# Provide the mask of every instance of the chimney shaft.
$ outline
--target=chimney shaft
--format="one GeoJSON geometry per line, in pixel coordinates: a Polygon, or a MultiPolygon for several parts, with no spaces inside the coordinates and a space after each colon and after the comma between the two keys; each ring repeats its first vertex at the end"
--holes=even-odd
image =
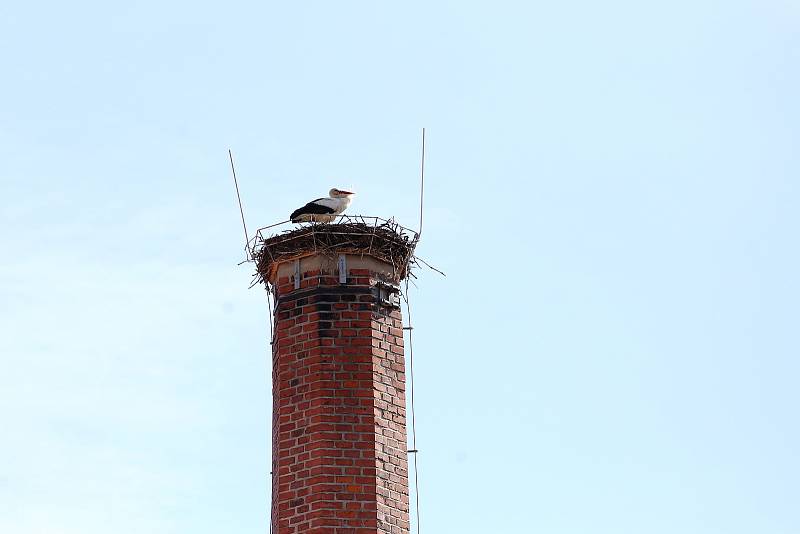
{"type": "Polygon", "coordinates": [[[398,278],[392,266],[371,256],[347,255],[336,259],[320,255],[314,255],[277,264],[272,281],[275,292],[275,339],[273,345],[272,529],[275,534],[407,534],[409,530],[409,497],[407,466],[405,380],[402,317],[393,287],[384,281],[398,278]],[[341,277],[339,267],[346,267],[341,277]]]}

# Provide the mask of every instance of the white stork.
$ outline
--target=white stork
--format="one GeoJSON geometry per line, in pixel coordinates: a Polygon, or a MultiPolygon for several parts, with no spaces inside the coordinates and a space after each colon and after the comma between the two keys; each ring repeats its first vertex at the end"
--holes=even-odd
{"type": "Polygon", "coordinates": [[[330,190],[328,198],[319,198],[308,203],[304,206],[294,211],[290,216],[291,221],[295,223],[312,221],[319,222],[331,222],[348,207],[355,193],[335,188],[330,190]]]}

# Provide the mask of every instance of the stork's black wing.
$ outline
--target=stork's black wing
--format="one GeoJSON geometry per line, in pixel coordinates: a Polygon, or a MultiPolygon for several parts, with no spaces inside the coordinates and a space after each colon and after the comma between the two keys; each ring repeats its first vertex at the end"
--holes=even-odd
{"type": "Polygon", "coordinates": [[[290,218],[293,222],[298,216],[308,214],[314,215],[319,214],[332,214],[336,212],[333,208],[317,203],[317,201],[322,200],[322,197],[308,203],[304,206],[294,211],[290,216],[290,218]]]}

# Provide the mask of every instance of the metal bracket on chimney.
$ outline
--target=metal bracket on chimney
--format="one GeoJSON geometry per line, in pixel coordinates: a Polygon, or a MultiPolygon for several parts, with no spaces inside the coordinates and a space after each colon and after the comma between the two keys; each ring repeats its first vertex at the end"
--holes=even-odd
{"type": "Polygon", "coordinates": [[[296,259],[294,262],[294,289],[299,289],[301,281],[300,264],[300,259],[296,259]]]}
{"type": "Polygon", "coordinates": [[[373,287],[373,290],[376,304],[383,307],[400,309],[400,287],[383,281],[377,281],[373,287]]]}
{"type": "Polygon", "coordinates": [[[346,257],[343,253],[338,256],[338,261],[339,283],[342,284],[347,284],[347,266],[346,257]]]}

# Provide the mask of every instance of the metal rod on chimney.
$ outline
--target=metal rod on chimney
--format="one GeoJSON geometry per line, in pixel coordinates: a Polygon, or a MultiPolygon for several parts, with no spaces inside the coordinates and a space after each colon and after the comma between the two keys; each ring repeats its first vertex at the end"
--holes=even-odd
{"type": "Polygon", "coordinates": [[[232,172],[233,177],[235,185],[238,202],[245,236],[245,247],[247,254],[249,260],[252,256],[249,249],[249,239],[244,216],[243,212],[242,203],[239,190],[237,177],[236,177],[234,164],[231,150],[229,148],[229,156],[232,172]]]}
{"type": "Polygon", "coordinates": [[[423,126],[422,131],[422,144],[421,167],[421,173],[420,196],[420,210],[418,239],[421,237],[423,225],[423,211],[424,189],[424,177],[425,155],[425,129],[423,126]]]}

